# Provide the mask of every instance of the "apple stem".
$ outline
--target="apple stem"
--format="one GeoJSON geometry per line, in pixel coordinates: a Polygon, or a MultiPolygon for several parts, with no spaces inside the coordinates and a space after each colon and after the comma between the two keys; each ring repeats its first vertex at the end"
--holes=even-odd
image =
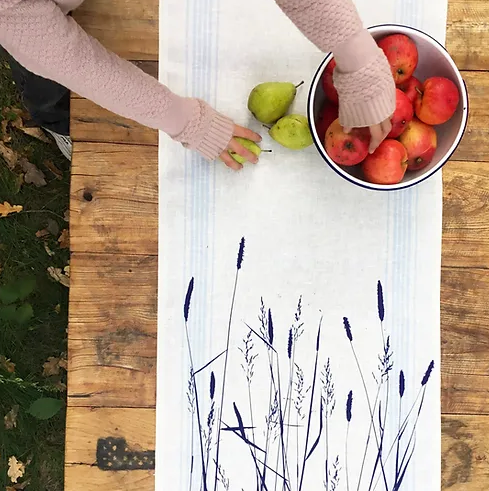
{"type": "Polygon", "coordinates": [[[423,96],[423,92],[417,87],[415,89],[418,93],[419,95],[423,96]]]}
{"type": "Polygon", "coordinates": [[[297,85],[294,87],[297,89],[302,86],[302,85],[306,82],[302,81],[297,85]]]}

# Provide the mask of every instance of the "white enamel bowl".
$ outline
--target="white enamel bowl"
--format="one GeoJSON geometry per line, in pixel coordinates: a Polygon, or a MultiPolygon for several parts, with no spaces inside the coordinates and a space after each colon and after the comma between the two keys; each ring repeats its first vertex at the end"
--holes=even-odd
{"type": "Polygon", "coordinates": [[[330,159],[323,146],[322,137],[318,135],[315,124],[315,117],[324,103],[325,97],[322,87],[321,78],[326,67],[333,55],[329,54],[321,64],[314,77],[309,94],[308,107],[308,117],[315,145],[324,160],[341,176],[356,185],[375,190],[396,190],[405,188],[418,184],[436,173],[450,158],[461,141],[467,125],[468,115],[468,92],[464,81],[457,67],[444,47],[432,37],[416,29],[404,26],[390,24],[368,28],[375,39],[380,39],[388,35],[399,33],[407,35],[416,43],[419,53],[419,64],[414,75],[423,82],[428,78],[433,76],[446,77],[453,81],[459,89],[460,95],[460,102],[455,114],[450,121],[442,125],[436,126],[438,141],[438,147],[432,163],[423,169],[413,172],[407,172],[402,182],[394,185],[380,185],[367,182],[363,177],[359,166],[349,167],[340,166],[330,159]]]}

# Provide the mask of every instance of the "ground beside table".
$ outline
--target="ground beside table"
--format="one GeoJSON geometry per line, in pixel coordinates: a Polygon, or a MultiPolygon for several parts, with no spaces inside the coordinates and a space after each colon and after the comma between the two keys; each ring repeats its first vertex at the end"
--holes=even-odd
{"type": "MultiPolygon", "coordinates": [[[[71,193],[71,285],[69,340],[69,371],[66,464],[66,491],[125,490],[154,491],[153,465],[155,421],[157,241],[157,133],[109,113],[74,95],[72,107],[72,134],[75,141],[71,193]],[[112,452],[108,459],[97,458],[97,445],[100,452],[112,452]],[[127,470],[110,470],[125,465],[129,459],[132,463],[127,470]]],[[[489,264],[489,144],[489,71],[484,71],[489,65],[489,32],[489,4],[484,0],[449,0],[448,48],[463,73],[470,92],[471,112],[468,131],[462,145],[444,171],[444,209],[442,275],[442,399],[443,424],[442,489],[454,491],[485,491],[489,486],[489,437],[489,410],[485,408],[489,393],[489,277],[487,269],[489,264]]],[[[75,17],[104,44],[130,60],[138,60],[143,70],[157,76],[158,2],[154,0],[135,2],[128,0],[88,0],[75,17]]]]}

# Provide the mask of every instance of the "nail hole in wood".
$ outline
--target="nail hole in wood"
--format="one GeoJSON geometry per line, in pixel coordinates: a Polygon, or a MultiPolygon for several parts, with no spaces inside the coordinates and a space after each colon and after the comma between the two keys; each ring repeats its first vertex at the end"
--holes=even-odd
{"type": "Polygon", "coordinates": [[[93,200],[93,196],[91,192],[87,190],[83,192],[83,199],[88,202],[91,202],[93,200]]]}

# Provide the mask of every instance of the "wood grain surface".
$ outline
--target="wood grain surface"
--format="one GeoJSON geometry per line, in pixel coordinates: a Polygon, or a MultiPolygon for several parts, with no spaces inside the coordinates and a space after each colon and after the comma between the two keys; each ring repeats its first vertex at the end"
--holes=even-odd
{"type": "MultiPolygon", "coordinates": [[[[69,371],[66,461],[66,490],[154,491],[154,471],[103,471],[97,468],[95,452],[98,438],[115,437],[125,438],[131,449],[154,450],[155,428],[157,241],[157,132],[115,115],[75,95],[72,101],[72,134],[75,141],[72,176],[70,229],[72,250],[69,341],[69,371]]],[[[486,491],[489,487],[489,410],[486,402],[489,398],[489,212],[489,70],[489,4],[484,0],[449,0],[449,16],[447,28],[447,48],[463,73],[470,93],[470,118],[465,138],[451,161],[444,169],[444,204],[441,309],[442,335],[442,489],[453,491],[486,491]]],[[[92,34],[110,49],[139,64],[143,70],[156,76],[158,69],[158,1],[131,2],[127,0],[88,0],[74,16],[92,34]]]]}

